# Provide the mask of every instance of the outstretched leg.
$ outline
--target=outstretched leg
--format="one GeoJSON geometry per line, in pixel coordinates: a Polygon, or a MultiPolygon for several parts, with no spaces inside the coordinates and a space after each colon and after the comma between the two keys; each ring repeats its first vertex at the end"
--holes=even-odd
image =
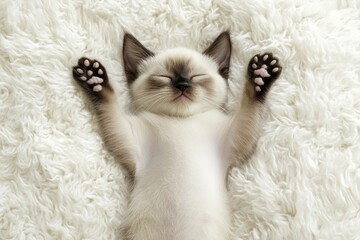
{"type": "Polygon", "coordinates": [[[240,107],[236,113],[232,124],[231,139],[232,140],[231,149],[232,156],[231,157],[230,167],[235,166],[239,166],[247,160],[252,154],[254,152],[261,128],[262,124],[262,114],[265,109],[264,104],[268,92],[273,84],[279,76],[282,68],[279,64],[279,60],[270,53],[266,53],[262,55],[255,55],[250,61],[248,67],[248,80],[245,84],[245,86],[241,101],[240,107]]]}
{"type": "Polygon", "coordinates": [[[84,57],[78,60],[78,65],[73,67],[73,77],[75,80],[84,91],[94,106],[98,119],[105,144],[108,149],[120,162],[130,180],[133,180],[135,168],[135,162],[133,157],[131,148],[134,146],[134,141],[131,132],[131,127],[127,116],[118,106],[116,102],[116,97],[112,87],[110,84],[105,67],[98,61],[89,59],[84,57]]]}

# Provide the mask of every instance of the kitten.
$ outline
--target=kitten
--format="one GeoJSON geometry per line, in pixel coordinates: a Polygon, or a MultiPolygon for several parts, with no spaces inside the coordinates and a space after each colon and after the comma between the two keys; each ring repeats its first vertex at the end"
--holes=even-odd
{"type": "Polygon", "coordinates": [[[278,60],[269,53],[253,56],[248,67],[248,75],[238,109],[232,114],[226,113],[223,108],[227,98],[229,68],[231,53],[231,43],[229,33],[224,31],[203,53],[184,48],[171,49],[158,54],[151,52],[130,34],[124,35],[123,52],[124,66],[131,99],[130,111],[124,111],[117,106],[115,94],[104,67],[99,61],[82,57],[73,69],[73,77],[84,90],[94,105],[106,146],[119,160],[128,176],[134,182],[126,221],[123,227],[124,239],[131,240],[228,240],[230,217],[225,181],[229,168],[241,165],[253,152],[258,138],[261,125],[261,114],[264,109],[263,103],[271,86],[280,74],[281,70],[278,60]]]}

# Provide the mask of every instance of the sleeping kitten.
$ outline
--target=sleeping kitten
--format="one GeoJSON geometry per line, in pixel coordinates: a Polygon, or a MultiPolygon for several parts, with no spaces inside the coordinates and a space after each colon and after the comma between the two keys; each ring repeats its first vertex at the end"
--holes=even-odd
{"type": "Polygon", "coordinates": [[[96,111],[106,146],[119,160],[133,184],[127,219],[123,227],[124,240],[228,240],[230,217],[225,181],[229,168],[240,165],[253,153],[258,138],[261,125],[261,114],[264,109],[263,103],[271,86],[280,74],[281,70],[278,60],[269,53],[254,56],[249,63],[247,81],[236,112],[232,114],[226,113],[223,108],[227,98],[229,67],[231,52],[231,43],[229,33],[224,32],[202,53],[184,48],[171,49],[158,54],[152,53],[130,34],[124,35],[123,52],[124,66],[131,98],[130,112],[118,108],[115,94],[104,67],[99,61],[82,57],[73,69],[73,77],[84,90],[92,102],[96,111]]]}

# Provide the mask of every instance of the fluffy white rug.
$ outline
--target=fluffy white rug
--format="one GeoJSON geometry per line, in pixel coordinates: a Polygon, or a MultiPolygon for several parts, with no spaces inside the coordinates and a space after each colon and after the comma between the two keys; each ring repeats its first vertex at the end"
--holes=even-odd
{"type": "Polygon", "coordinates": [[[360,239],[360,2],[356,0],[321,1],[303,0],[279,0],[183,1],[133,0],[125,1],[107,0],[99,1],[73,0],[31,1],[0,0],[0,239],[117,239],[116,229],[123,219],[128,193],[119,166],[104,149],[93,112],[71,77],[71,68],[82,55],[100,60],[107,68],[111,81],[115,81],[122,104],[127,102],[121,56],[122,39],[124,30],[131,32],[149,48],[156,51],[169,47],[182,45],[202,50],[223,30],[229,29],[232,33],[233,51],[231,74],[231,86],[234,93],[241,89],[247,63],[253,54],[273,51],[280,59],[284,67],[282,75],[273,88],[268,100],[270,112],[255,154],[247,165],[232,172],[230,192],[234,216],[233,239],[360,239]]]}

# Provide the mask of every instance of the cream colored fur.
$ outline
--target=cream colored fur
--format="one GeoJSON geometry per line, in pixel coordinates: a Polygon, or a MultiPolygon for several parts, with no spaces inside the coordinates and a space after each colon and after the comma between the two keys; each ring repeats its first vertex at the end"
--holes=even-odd
{"type": "Polygon", "coordinates": [[[222,156],[219,145],[226,130],[227,118],[221,112],[215,110],[197,114],[192,117],[184,119],[164,117],[150,113],[141,114],[137,122],[132,124],[135,138],[140,148],[136,157],[138,161],[135,179],[135,186],[131,199],[125,224],[126,233],[134,240],[157,239],[161,240],[170,239],[178,240],[185,239],[227,239],[231,222],[225,184],[225,177],[227,166],[226,160],[222,156]]]}

